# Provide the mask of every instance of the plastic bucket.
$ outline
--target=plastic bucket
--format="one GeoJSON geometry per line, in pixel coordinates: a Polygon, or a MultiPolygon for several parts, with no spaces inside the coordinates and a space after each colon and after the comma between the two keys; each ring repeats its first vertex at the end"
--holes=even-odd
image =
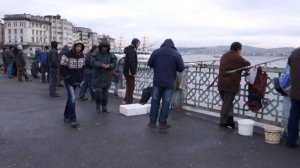
{"type": "Polygon", "coordinates": [[[253,136],[253,130],[255,122],[253,120],[249,119],[240,119],[242,120],[238,120],[238,132],[240,135],[249,136],[253,136]]]}
{"type": "Polygon", "coordinates": [[[271,125],[267,125],[264,127],[265,131],[265,142],[271,144],[279,144],[280,142],[280,138],[282,130],[281,128],[276,126],[271,125]]]}

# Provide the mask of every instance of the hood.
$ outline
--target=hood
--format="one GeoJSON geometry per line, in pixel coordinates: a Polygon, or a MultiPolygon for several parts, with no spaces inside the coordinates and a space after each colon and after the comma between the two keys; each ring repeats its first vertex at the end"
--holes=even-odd
{"type": "Polygon", "coordinates": [[[52,41],[51,44],[51,48],[57,49],[58,45],[58,42],[56,41],[52,41]]]}
{"type": "Polygon", "coordinates": [[[82,41],[80,40],[76,40],[73,45],[73,51],[75,49],[75,45],[80,44],[82,45],[81,52],[84,51],[85,47],[82,41]]]}
{"type": "Polygon", "coordinates": [[[23,50],[23,49],[22,45],[17,45],[17,49],[19,50],[23,50]]]}
{"type": "Polygon", "coordinates": [[[137,44],[140,43],[140,40],[136,38],[134,38],[131,43],[131,46],[132,44],[135,48],[137,44]]]}
{"type": "Polygon", "coordinates": [[[166,39],[161,46],[162,47],[170,47],[176,50],[178,49],[175,47],[174,41],[173,43],[172,39],[166,39]]]}
{"type": "Polygon", "coordinates": [[[107,39],[102,39],[99,44],[98,46],[99,50],[100,53],[102,47],[108,47],[108,52],[110,52],[110,44],[107,39]]]}

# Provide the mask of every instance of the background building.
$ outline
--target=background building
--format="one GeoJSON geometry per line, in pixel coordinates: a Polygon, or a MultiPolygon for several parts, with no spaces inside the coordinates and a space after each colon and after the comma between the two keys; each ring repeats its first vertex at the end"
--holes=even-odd
{"type": "Polygon", "coordinates": [[[103,35],[98,35],[97,37],[97,41],[99,41],[99,42],[103,39],[108,39],[106,40],[110,42],[111,50],[116,50],[116,48],[115,39],[109,36],[110,35],[101,34],[103,35]]]}
{"type": "Polygon", "coordinates": [[[90,49],[91,48],[89,38],[89,33],[93,32],[92,31],[90,28],[78,27],[73,27],[73,30],[79,34],[79,40],[81,40],[85,46],[85,49],[86,51],[90,49]]]}
{"type": "Polygon", "coordinates": [[[33,48],[42,47],[50,44],[50,33],[51,23],[49,18],[47,18],[40,16],[35,16],[28,14],[16,14],[12,15],[4,15],[4,19],[3,17],[5,27],[4,38],[4,44],[7,45],[23,45],[24,48],[33,48]]]}
{"type": "Polygon", "coordinates": [[[4,23],[3,22],[2,24],[0,20],[0,49],[3,49],[4,45],[4,29],[5,31],[4,27],[4,23]]]}

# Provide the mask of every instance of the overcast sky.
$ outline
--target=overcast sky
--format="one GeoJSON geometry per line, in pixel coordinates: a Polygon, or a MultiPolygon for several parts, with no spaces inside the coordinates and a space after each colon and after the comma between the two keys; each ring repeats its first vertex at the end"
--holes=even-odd
{"type": "Polygon", "coordinates": [[[149,43],[155,46],[160,45],[165,38],[172,38],[178,47],[200,47],[207,46],[228,45],[234,41],[239,41],[246,45],[269,48],[278,47],[296,47],[300,46],[300,1],[296,0],[193,0],[105,0],[25,0],[0,0],[0,15],[3,19],[4,14],[14,14],[27,13],[37,15],[54,15],[59,14],[64,18],[70,21],[77,26],[88,27],[100,34],[109,34],[118,40],[121,35],[125,38],[125,43],[129,44],[132,38],[136,37],[141,38],[146,35],[149,43]]]}

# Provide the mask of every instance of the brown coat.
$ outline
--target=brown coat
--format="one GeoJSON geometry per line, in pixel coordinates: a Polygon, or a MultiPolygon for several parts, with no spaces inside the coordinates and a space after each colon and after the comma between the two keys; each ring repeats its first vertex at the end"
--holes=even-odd
{"type": "Polygon", "coordinates": [[[237,94],[239,92],[240,86],[241,76],[241,72],[230,73],[226,73],[226,71],[237,69],[242,67],[249,66],[250,64],[250,62],[246,60],[241,56],[240,56],[238,52],[236,51],[231,50],[223,55],[220,61],[220,66],[218,80],[218,90],[237,94]]]}
{"type": "Polygon", "coordinates": [[[296,48],[291,54],[288,61],[289,61],[290,68],[291,80],[291,95],[290,93],[291,98],[295,99],[299,101],[300,101],[300,75],[299,77],[300,71],[300,48],[296,48]]]}

